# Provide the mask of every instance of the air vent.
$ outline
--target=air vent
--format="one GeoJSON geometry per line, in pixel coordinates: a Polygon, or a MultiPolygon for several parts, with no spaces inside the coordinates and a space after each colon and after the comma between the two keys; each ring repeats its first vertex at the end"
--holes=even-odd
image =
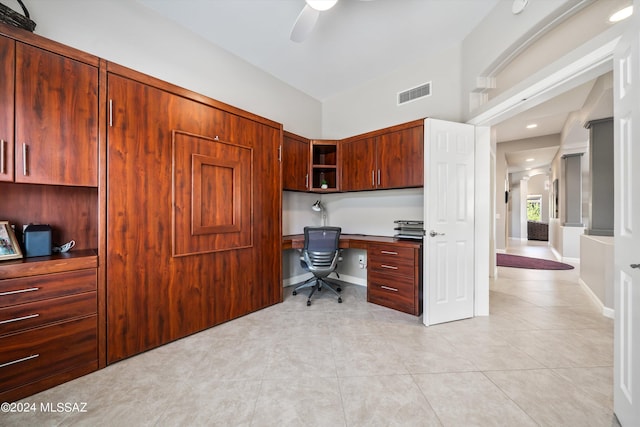
{"type": "Polygon", "coordinates": [[[431,82],[428,82],[421,85],[407,90],[402,92],[398,93],[398,105],[399,105],[421,98],[426,97],[431,95],[431,82]]]}

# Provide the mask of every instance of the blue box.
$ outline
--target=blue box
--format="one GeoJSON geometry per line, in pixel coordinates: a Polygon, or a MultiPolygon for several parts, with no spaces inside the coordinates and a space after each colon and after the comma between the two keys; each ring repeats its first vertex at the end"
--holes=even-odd
{"type": "Polygon", "coordinates": [[[29,224],[24,230],[24,240],[26,257],[47,256],[51,255],[52,249],[51,226],[44,224],[29,224]]]}

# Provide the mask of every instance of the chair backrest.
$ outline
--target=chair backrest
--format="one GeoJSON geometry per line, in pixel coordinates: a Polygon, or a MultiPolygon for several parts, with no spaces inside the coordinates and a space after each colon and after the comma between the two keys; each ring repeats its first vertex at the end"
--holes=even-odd
{"type": "Polygon", "coordinates": [[[339,253],[339,243],[341,231],[341,227],[332,227],[326,226],[324,227],[304,227],[304,234],[305,237],[302,258],[309,270],[316,275],[326,275],[335,270],[337,264],[339,253]]]}

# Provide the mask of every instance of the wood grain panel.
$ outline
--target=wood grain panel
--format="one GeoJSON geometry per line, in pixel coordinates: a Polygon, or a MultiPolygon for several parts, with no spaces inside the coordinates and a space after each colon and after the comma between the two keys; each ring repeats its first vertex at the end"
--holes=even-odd
{"type": "Polygon", "coordinates": [[[86,292],[92,292],[96,290],[96,269],[88,269],[86,270],[81,270],[12,279],[8,279],[0,281],[0,307],[8,307],[17,304],[22,304],[86,292]]]}
{"type": "Polygon", "coordinates": [[[13,122],[14,114],[14,81],[15,59],[15,42],[8,38],[0,36],[0,140],[0,181],[8,181],[10,182],[14,180],[14,126],[13,122]]]}
{"type": "Polygon", "coordinates": [[[90,187],[49,186],[42,185],[0,183],[0,192],[2,200],[0,204],[0,218],[10,221],[18,230],[22,230],[22,226],[30,223],[49,224],[52,228],[52,243],[56,245],[63,244],[71,240],[76,240],[76,245],[73,251],[87,249],[94,249],[98,247],[98,189],[90,187]]]}
{"type": "Polygon", "coordinates": [[[19,42],[16,45],[16,69],[20,70],[20,78],[16,79],[15,94],[15,122],[16,158],[20,160],[20,166],[16,171],[16,182],[84,186],[98,186],[98,71],[96,67],[19,42]]]}
{"type": "Polygon", "coordinates": [[[173,94],[174,87],[141,75],[144,84],[133,79],[134,74],[127,70],[127,78],[110,73],[108,77],[108,97],[113,100],[113,126],[108,128],[107,267],[107,358],[109,363],[119,360],[281,301],[281,194],[278,149],[281,139],[281,127],[274,127],[214,108],[201,96],[188,97],[183,89],[173,94]],[[224,141],[254,150],[253,176],[250,188],[253,195],[252,248],[178,257],[171,257],[172,225],[172,158],[171,145],[173,129],[224,141]]]}
{"type": "Polygon", "coordinates": [[[310,140],[286,131],[283,134],[282,171],[283,190],[306,191],[310,189],[310,178],[309,173],[310,161],[309,157],[310,153],[310,140]]]}
{"type": "Polygon", "coordinates": [[[341,143],[341,154],[342,162],[341,169],[342,173],[341,190],[346,191],[372,190],[376,188],[376,143],[375,136],[361,139],[350,139],[341,143]]]}
{"type": "Polygon", "coordinates": [[[422,125],[415,127],[391,132],[379,136],[377,142],[378,166],[380,173],[379,188],[394,188],[421,187],[425,184],[423,179],[424,159],[424,129],[422,125]]]}

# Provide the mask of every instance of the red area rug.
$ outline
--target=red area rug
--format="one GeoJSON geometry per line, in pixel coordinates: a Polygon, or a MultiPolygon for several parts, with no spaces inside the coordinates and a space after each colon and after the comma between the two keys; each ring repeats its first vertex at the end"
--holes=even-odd
{"type": "Polygon", "coordinates": [[[564,263],[543,259],[497,253],[497,266],[530,269],[553,270],[569,270],[574,268],[573,266],[564,263]]]}

